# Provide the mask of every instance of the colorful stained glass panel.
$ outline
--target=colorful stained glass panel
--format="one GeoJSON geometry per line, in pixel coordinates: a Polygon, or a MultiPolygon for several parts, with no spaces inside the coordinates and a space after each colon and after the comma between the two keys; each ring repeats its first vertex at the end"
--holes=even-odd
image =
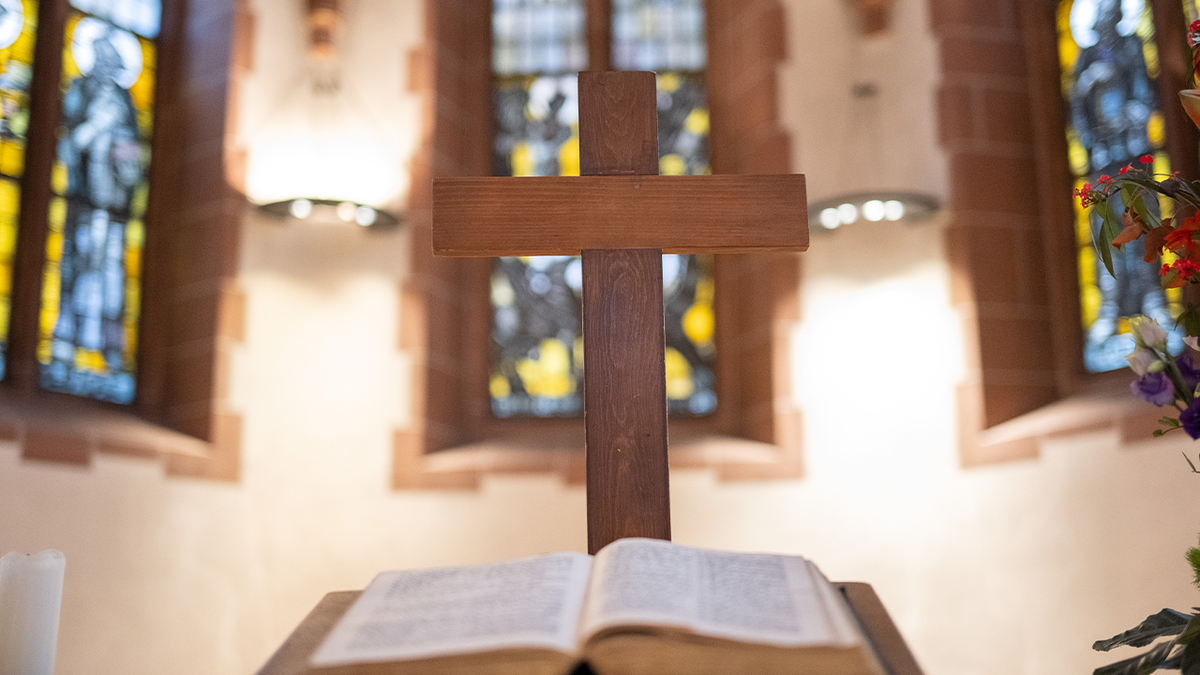
{"type": "MultiPolygon", "coordinates": [[[[508,0],[494,4],[495,131],[493,154],[494,175],[527,176],[579,175],[577,71],[586,56],[582,4],[569,8],[563,3],[508,0]]],[[[583,360],[581,310],[581,263],[577,257],[498,258],[492,275],[493,343],[489,384],[493,413],[498,416],[576,416],[582,413],[583,360]]],[[[673,175],[709,173],[708,118],[702,73],[704,55],[702,6],[697,2],[638,3],[618,2],[614,3],[614,53],[631,46],[649,68],[677,68],[658,76],[660,173],[673,175]],[[638,13],[643,23],[630,24],[630,12],[638,13]],[[627,29],[618,47],[619,24],[627,29]]],[[[664,256],[664,298],[666,325],[666,370],[669,411],[705,415],[716,410],[712,256],[664,256]]]]}
{"type": "Polygon", "coordinates": [[[82,12],[106,21],[114,26],[128,30],[148,38],[154,38],[158,36],[161,18],[161,0],[70,0],[71,5],[82,12]]]}
{"type": "Polygon", "coordinates": [[[586,10],[584,0],[493,0],[492,26],[493,72],[498,75],[533,74],[572,74],[587,68],[587,49],[585,27],[586,10]]]}
{"type": "Polygon", "coordinates": [[[41,385],[50,390],[127,404],[135,398],[138,327],[148,184],[156,54],[153,42],[113,22],[129,16],[145,17],[145,0],[124,5],[118,2],[96,2],[89,5],[103,13],[95,16],[73,9],[67,21],[63,66],[63,100],[58,152],[53,172],[38,350],[41,385]]]}
{"type": "Polygon", "coordinates": [[[578,100],[577,78],[574,74],[563,76],[517,76],[498,78],[495,85],[494,106],[496,120],[493,157],[493,174],[503,176],[540,176],[579,175],[578,100]]]}
{"type": "Polygon", "coordinates": [[[26,131],[29,119],[29,91],[36,38],[38,3],[34,0],[0,0],[0,378],[6,370],[6,354],[9,329],[13,259],[20,209],[20,182],[24,169],[26,131]]]}
{"type": "Polygon", "coordinates": [[[636,70],[659,71],[671,70],[699,72],[706,67],[706,55],[704,0],[612,0],[612,55],[614,67],[619,70],[636,70]]]}
{"type": "MultiPolygon", "coordinates": [[[[1155,174],[1170,174],[1170,163],[1163,149],[1165,137],[1164,123],[1154,91],[1159,68],[1151,8],[1141,0],[1062,0],[1058,6],[1057,21],[1062,90],[1067,118],[1068,160],[1077,188],[1087,182],[1094,182],[1102,175],[1116,175],[1121,168],[1150,154],[1154,159],[1152,166],[1155,174]]],[[[1127,317],[1139,314],[1151,316],[1170,329],[1182,308],[1178,288],[1165,292],[1160,288],[1156,266],[1144,263],[1144,244],[1140,239],[1113,253],[1114,279],[1097,258],[1092,243],[1101,221],[1075,202],[1075,230],[1077,243],[1084,367],[1088,372],[1102,372],[1126,367],[1125,357],[1134,347],[1127,317]]],[[[1171,332],[1171,349],[1181,349],[1181,333],[1171,332]]],[[[1164,217],[1170,216],[1171,203],[1164,200],[1160,206],[1164,217]]],[[[1110,202],[1119,215],[1124,209],[1117,197],[1110,202]]]]}

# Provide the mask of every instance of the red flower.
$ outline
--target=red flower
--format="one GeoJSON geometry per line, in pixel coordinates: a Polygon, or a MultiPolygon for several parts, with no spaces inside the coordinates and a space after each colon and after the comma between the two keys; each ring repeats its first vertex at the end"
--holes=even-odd
{"type": "Polygon", "coordinates": [[[1190,250],[1193,244],[1192,234],[1200,229],[1200,216],[1193,216],[1184,220],[1183,224],[1178,226],[1164,237],[1164,244],[1167,249],[1174,251],[1179,251],[1185,247],[1190,250]]]}
{"type": "Polygon", "coordinates": [[[1107,184],[1112,182],[1112,178],[1106,174],[1100,176],[1098,180],[1098,184],[1107,184]]]}
{"type": "Polygon", "coordinates": [[[1086,207],[1089,203],[1089,196],[1092,190],[1092,185],[1089,183],[1084,183],[1083,186],[1075,190],[1075,194],[1080,200],[1082,206],[1086,207]]]}
{"type": "Polygon", "coordinates": [[[1143,156],[1139,159],[1140,163],[1144,165],[1153,163],[1154,159],[1153,155],[1148,154],[1143,156]]]}
{"type": "Polygon", "coordinates": [[[1119,170],[1119,174],[1124,174],[1128,172],[1132,168],[1131,164],[1125,166],[1119,170]]]}
{"type": "Polygon", "coordinates": [[[1189,27],[1189,32],[1194,32],[1192,33],[1200,32],[1200,19],[1191,23],[1189,27]]]}
{"type": "Polygon", "coordinates": [[[1182,258],[1177,260],[1169,266],[1165,265],[1160,269],[1160,275],[1164,276],[1171,270],[1178,272],[1178,278],[1169,285],[1168,288],[1173,288],[1182,286],[1189,281],[1196,281],[1200,280],[1200,262],[1186,258],[1182,258]]]}

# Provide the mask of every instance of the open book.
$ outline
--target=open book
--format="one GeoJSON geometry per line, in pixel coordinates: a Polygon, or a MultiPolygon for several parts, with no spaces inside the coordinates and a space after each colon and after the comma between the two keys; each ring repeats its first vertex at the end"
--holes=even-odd
{"type": "Polygon", "coordinates": [[[584,660],[597,675],[661,675],[707,673],[837,675],[880,675],[884,672],[841,596],[812,563],[800,557],[711,551],[649,539],[621,539],[604,548],[594,557],[577,553],[555,553],[488,565],[382,573],[374,579],[313,655],[308,672],[314,675],[410,675],[472,673],[565,675],[584,660]]]}

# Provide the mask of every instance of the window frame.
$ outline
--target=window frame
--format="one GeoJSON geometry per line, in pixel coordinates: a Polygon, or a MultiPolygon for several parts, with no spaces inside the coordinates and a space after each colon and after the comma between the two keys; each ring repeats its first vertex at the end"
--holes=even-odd
{"type": "MultiPolygon", "coordinates": [[[[939,96],[941,138],[953,174],[946,241],[951,272],[952,303],[960,313],[967,356],[965,380],[959,388],[960,459],[966,467],[1037,457],[1043,437],[1115,428],[1123,442],[1148,440],[1162,412],[1129,395],[1127,371],[1084,372],[1076,255],[1073,229],[1072,178],[1068,164],[1055,16],[1059,0],[1014,0],[964,10],[932,4],[932,25],[941,42],[943,80],[939,96]],[[1012,275],[1015,291],[999,287],[1005,273],[1012,275]],[[1022,193],[1030,196],[1028,206],[1016,205],[1022,193]]],[[[1160,64],[1158,96],[1167,127],[1166,149],[1174,169],[1191,176],[1200,175],[1196,132],[1176,100],[1190,67],[1181,0],[1147,0],[1153,9],[1160,64]]],[[[1184,301],[1197,302],[1196,289],[1186,290],[1184,301]]]]}
{"type": "Polygon", "coordinates": [[[155,130],[151,143],[150,183],[139,333],[138,388],[134,403],[123,405],[40,389],[36,351],[50,189],[62,95],[60,77],[69,0],[42,0],[30,96],[30,118],[13,275],[7,378],[0,385],[0,438],[21,443],[22,458],[87,465],[96,451],[162,460],[167,473],[236,481],[239,474],[240,419],[227,406],[228,349],[241,338],[244,300],[236,285],[237,237],[245,201],[236,188],[242,158],[233,153],[230,109],[242,75],[249,70],[253,23],[244,0],[207,0],[203,3],[164,0],[157,53],[155,130]]]}
{"type": "MultiPolygon", "coordinates": [[[[471,487],[490,471],[555,471],[571,482],[583,481],[583,419],[493,418],[487,386],[492,313],[488,292],[492,259],[460,260],[431,258],[429,176],[488,175],[491,169],[492,95],[490,4],[487,0],[426,1],[427,48],[413,59],[429,76],[416,76],[428,99],[432,130],[417,162],[411,201],[412,269],[401,293],[401,347],[414,356],[414,417],[411,427],[395,432],[393,487],[471,487]]],[[[725,254],[716,256],[718,412],[706,418],[669,420],[672,466],[716,466],[722,478],[800,477],[800,415],[792,403],[788,345],[791,325],[798,319],[799,258],[797,254],[725,254]]],[[[709,54],[706,76],[712,122],[710,138],[714,173],[788,173],[791,146],[777,118],[776,64],[785,57],[784,10],[778,0],[709,0],[706,7],[709,54]]],[[[590,68],[609,65],[608,0],[587,0],[590,68]]]]}

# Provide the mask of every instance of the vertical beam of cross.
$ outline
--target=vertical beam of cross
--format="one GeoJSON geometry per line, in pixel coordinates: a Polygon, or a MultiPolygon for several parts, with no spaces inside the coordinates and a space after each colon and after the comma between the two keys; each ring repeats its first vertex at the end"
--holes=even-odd
{"type": "Polygon", "coordinates": [[[617,538],[636,536],[670,539],[661,253],[664,248],[673,253],[777,251],[804,251],[808,244],[804,177],[799,175],[757,176],[658,176],[656,87],[654,73],[582,72],[579,80],[581,177],[505,178],[438,178],[434,180],[433,248],[441,256],[582,255],[588,524],[589,551],[595,552],[617,538]]]}
{"type": "MultiPolygon", "coordinates": [[[[670,539],[670,526],[661,249],[586,249],[582,251],[585,390],[588,538],[591,554],[618,538],[634,536],[670,539]]],[[[579,73],[580,161],[582,175],[658,175],[656,88],[654,73],[594,71],[579,73]]]]}

